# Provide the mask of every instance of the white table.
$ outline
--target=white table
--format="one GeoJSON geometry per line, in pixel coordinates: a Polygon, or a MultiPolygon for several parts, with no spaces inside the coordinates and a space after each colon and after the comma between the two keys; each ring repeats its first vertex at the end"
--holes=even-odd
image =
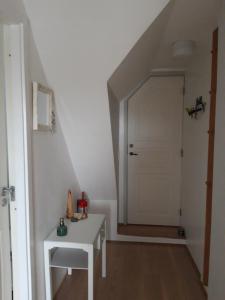
{"type": "Polygon", "coordinates": [[[102,277],[106,277],[106,222],[105,215],[97,214],[89,214],[87,219],[75,223],[69,222],[65,224],[68,226],[68,233],[66,236],[62,237],[57,236],[57,232],[55,228],[44,242],[44,252],[45,272],[46,294],[46,300],[52,300],[51,271],[52,267],[63,268],[69,269],[67,274],[72,275],[72,269],[88,269],[88,300],[94,300],[94,255],[101,251],[102,261],[102,277]]]}

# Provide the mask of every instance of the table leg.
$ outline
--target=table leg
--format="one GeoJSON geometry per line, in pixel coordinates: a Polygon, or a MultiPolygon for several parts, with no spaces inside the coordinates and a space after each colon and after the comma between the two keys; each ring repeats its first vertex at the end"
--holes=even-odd
{"type": "Polygon", "coordinates": [[[91,245],[88,251],[88,300],[93,300],[94,298],[94,250],[93,245],[91,245]]]}
{"type": "Polygon", "coordinates": [[[102,245],[102,277],[105,278],[106,276],[106,223],[105,221],[104,227],[105,231],[104,238],[102,245]]]}
{"type": "Polygon", "coordinates": [[[68,268],[67,271],[68,271],[68,275],[71,276],[72,274],[72,268],[68,268]]]}
{"type": "Polygon", "coordinates": [[[51,275],[50,258],[50,250],[45,244],[44,248],[44,252],[45,270],[45,276],[46,294],[46,300],[52,300],[52,290],[51,275]]]}

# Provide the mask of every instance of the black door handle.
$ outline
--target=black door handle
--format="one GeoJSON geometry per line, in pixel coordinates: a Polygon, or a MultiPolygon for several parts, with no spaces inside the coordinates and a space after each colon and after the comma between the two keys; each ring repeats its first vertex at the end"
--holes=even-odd
{"type": "Polygon", "coordinates": [[[134,156],[138,156],[138,153],[130,152],[129,151],[129,155],[134,156]]]}

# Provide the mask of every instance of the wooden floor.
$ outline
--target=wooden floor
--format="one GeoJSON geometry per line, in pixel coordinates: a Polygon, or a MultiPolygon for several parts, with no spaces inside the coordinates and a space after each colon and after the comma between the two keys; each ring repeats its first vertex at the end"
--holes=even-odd
{"type": "MultiPolygon", "coordinates": [[[[96,261],[95,284],[95,300],[189,300],[201,300],[206,299],[197,274],[194,268],[191,260],[185,247],[177,245],[161,245],[134,243],[115,243],[107,243],[107,262],[108,266],[106,279],[100,278],[100,266],[98,258],[96,261]]],[[[58,293],[54,300],[87,300],[87,271],[81,271],[75,270],[72,276],[67,276],[58,293]]]]}
{"type": "Polygon", "coordinates": [[[155,226],[147,225],[133,225],[129,224],[127,225],[119,224],[118,227],[118,233],[122,235],[142,236],[147,237],[159,237],[172,238],[176,238],[174,239],[180,238],[178,234],[178,227],[174,226],[155,226]]]}

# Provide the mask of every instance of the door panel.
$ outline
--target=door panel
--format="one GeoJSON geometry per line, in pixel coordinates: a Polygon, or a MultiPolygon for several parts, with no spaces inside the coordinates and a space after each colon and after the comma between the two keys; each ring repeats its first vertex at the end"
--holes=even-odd
{"type": "Polygon", "coordinates": [[[7,300],[12,299],[11,280],[11,268],[10,253],[10,249],[9,210],[9,203],[7,197],[1,195],[3,186],[8,186],[8,175],[7,152],[6,125],[5,114],[5,108],[4,87],[3,64],[3,38],[2,29],[0,26],[0,300],[7,300]]]}
{"type": "Polygon", "coordinates": [[[133,224],[174,225],[179,225],[180,193],[181,161],[180,155],[182,136],[183,87],[184,82],[182,77],[153,77],[128,101],[128,223],[133,224]],[[138,155],[129,155],[132,152],[138,155]]]}

